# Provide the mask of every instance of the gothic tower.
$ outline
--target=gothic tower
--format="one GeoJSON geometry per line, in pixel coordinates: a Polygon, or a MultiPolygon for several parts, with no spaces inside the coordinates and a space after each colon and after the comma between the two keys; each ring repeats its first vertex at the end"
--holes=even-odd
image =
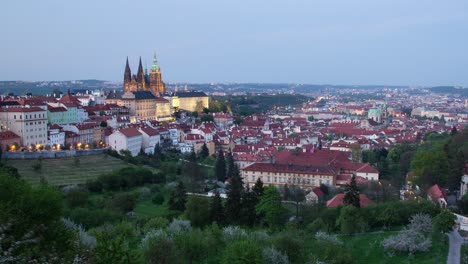
{"type": "Polygon", "coordinates": [[[147,87],[145,78],[145,74],[144,73],[141,58],[140,56],[138,71],[137,74],[137,90],[142,91],[147,90],[147,87]]]}
{"type": "Polygon", "coordinates": [[[160,68],[157,61],[156,54],[154,54],[153,64],[152,65],[149,76],[150,82],[150,89],[156,96],[160,93],[164,93],[166,92],[165,85],[162,80],[160,68]]]}
{"type": "Polygon", "coordinates": [[[129,66],[128,57],[127,57],[125,69],[124,76],[124,92],[130,91],[131,90],[130,87],[132,77],[131,75],[131,71],[129,66]]]}

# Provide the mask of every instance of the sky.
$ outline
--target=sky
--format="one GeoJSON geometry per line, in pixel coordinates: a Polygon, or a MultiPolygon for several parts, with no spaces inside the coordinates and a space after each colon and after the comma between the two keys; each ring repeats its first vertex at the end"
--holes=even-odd
{"type": "Polygon", "coordinates": [[[132,70],[136,73],[139,56],[150,68],[153,54],[157,54],[165,82],[240,82],[333,84],[432,85],[468,85],[468,0],[291,0],[252,0],[248,1],[218,0],[86,0],[74,1],[52,0],[16,0],[0,2],[0,80],[67,80],[92,79],[122,81],[126,57],[128,56],[132,70]]]}

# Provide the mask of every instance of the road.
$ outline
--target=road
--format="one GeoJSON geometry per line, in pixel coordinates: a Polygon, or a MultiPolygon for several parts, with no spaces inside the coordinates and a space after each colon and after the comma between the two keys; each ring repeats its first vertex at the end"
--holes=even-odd
{"type": "Polygon", "coordinates": [[[465,244],[465,242],[464,238],[460,235],[457,229],[456,229],[447,234],[449,238],[449,251],[447,259],[447,264],[459,264],[460,262],[461,247],[464,242],[465,244]]]}

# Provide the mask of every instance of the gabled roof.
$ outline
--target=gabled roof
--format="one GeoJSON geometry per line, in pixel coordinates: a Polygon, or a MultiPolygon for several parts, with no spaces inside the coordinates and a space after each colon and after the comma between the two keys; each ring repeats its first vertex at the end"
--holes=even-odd
{"type": "Polygon", "coordinates": [[[149,127],[143,127],[139,129],[141,130],[139,131],[141,131],[149,136],[155,136],[159,135],[159,131],[153,128],[149,127]]]}
{"type": "Polygon", "coordinates": [[[0,132],[0,140],[6,140],[20,138],[20,137],[11,131],[3,131],[5,132],[0,132]]]}
{"type": "Polygon", "coordinates": [[[124,128],[120,130],[119,130],[122,134],[128,138],[133,137],[141,136],[141,134],[136,128],[130,127],[128,128],[124,128]]]}
{"type": "MultiPolygon", "coordinates": [[[[342,193],[335,195],[333,198],[326,202],[328,203],[326,204],[328,208],[334,208],[344,204],[343,200],[344,198],[344,194],[342,193]]],[[[366,207],[373,203],[365,194],[361,194],[359,195],[360,201],[360,206],[362,207],[366,207]]]]}
{"type": "Polygon", "coordinates": [[[434,184],[428,191],[428,196],[432,198],[431,199],[435,200],[440,199],[446,199],[446,194],[445,190],[441,189],[437,184],[434,184]]]}

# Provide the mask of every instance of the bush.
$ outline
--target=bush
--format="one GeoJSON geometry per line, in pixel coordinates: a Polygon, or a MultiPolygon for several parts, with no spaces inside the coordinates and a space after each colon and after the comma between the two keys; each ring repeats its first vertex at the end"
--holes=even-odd
{"type": "Polygon", "coordinates": [[[315,237],[316,240],[323,242],[328,242],[337,245],[343,245],[343,242],[335,235],[328,234],[324,232],[320,231],[316,233],[314,237],[315,237]]]}
{"type": "Polygon", "coordinates": [[[353,206],[346,206],[341,209],[340,215],[337,221],[341,229],[341,232],[345,234],[349,234],[366,231],[367,227],[367,222],[365,221],[360,209],[353,206]]]}
{"type": "Polygon", "coordinates": [[[175,235],[176,234],[183,232],[188,232],[192,230],[192,228],[190,222],[191,221],[177,219],[173,219],[173,220],[170,224],[167,230],[169,234],[175,235]]]}
{"type": "Polygon", "coordinates": [[[188,220],[195,226],[201,227],[209,223],[210,219],[210,205],[208,199],[204,197],[198,196],[190,196],[186,205],[185,215],[188,220]]]}
{"type": "Polygon", "coordinates": [[[86,208],[76,208],[68,213],[68,217],[75,223],[79,223],[85,227],[85,228],[89,228],[98,226],[103,224],[107,222],[114,222],[120,220],[121,216],[109,210],[105,209],[101,209],[93,210],[86,208]]]}
{"type": "Polygon", "coordinates": [[[150,197],[151,195],[151,191],[150,189],[146,187],[141,187],[143,188],[140,188],[138,192],[139,194],[139,200],[144,200],[150,197]]]}
{"type": "Polygon", "coordinates": [[[312,223],[308,224],[306,228],[307,232],[314,234],[318,232],[319,231],[326,231],[327,229],[326,225],[322,219],[320,218],[315,219],[312,223]]]}
{"type": "Polygon", "coordinates": [[[165,199],[163,194],[161,193],[158,193],[154,194],[152,198],[152,202],[157,205],[159,205],[163,204],[165,199]]]}
{"type": "Polygon", "coordinates": [[[133,210],[136,204],[136,200],[134,195],[133,194],[125,193],[120,193],[115,195],[112,199],[109,204],[110,208],[125,213],[129,212],[133,210]]]}
{"type": "Polygon", "coordinates": [[[281,252],[272,247],[268,247],[263,249],[262,254],[263,263],[266,264],[289,264],[289,260],[287,256],[282,254],[281,252]]]}
{"type": "Polygon", "coordinates": [[[457,219],[455,215],[447,210],[444,210],[435,217],[434,220],[433,227],[435,231],[442,232],[444,233],[452,231],[457,219]]]}
{"type": "Polygon", "coordinates": [[[261,250],[259,246],[255,243],[251,241],[245,240],[241,240],[228,245],[225,250],[223,255],[222,264],[244,264],[248,263],[255,264],[262,264],[262,259],[261,254],[258,254],[261,250]]]}
{"type": "Polygon", "coordinates": [[[98,193],[102,192],[103,188],[103,185],[101,181],[97,180],[88,180],[86,183],[86,187],[90,192],[94,192],[98,193]]]}
{"type": "Polygon", "coordinates": [[[161,230],[154,230],[147,233],[143,239],[142,238],[141,247],[143,252],[143,256],[147,264],[148,263],[163,263],[165,264],[176,263],[177,259],[177,250],[174,243],[172,239],[168,234],[161,230]]]}
{"type": "Polygon", "coordinates": [[[67,202],[70,207],[79,207],[83,206],[88,202],[89,192],[86,190],[82,188],[75,188],[77,189],[72,189],[68,191],[65,195],[66,199],[67,202]]]}
{"type": "Polygon", "coordinates": [[[223,229],[223,238],[224,242],[228,243],[244,239],[248,236],[247,235],[246,231],[237,226],[228,226],[224,228],[223,229]]]}
{"type": "Polygon", "coordinates": [[[431,232],[433,223],[432,224],[432,219],[429,215],[425,214],[417,214],[412,216],[410,220],[410,225],[409,223],[408,228],[417,232],[426,233],[427,233],[431,232]]]}
{"type": "Polygon", "coordinates": [[[297,263],[303,262],[304,261],[300,261],[302,256],[303,245],[303,241],[297,238],[294,234],[287,232],[279,234],[274,238],[273,243],[273,245],[280,251],[285,253],[292,262],[297,263]]]}
{"type": "Polygon", "coordinates": [[[158,217],[150,219],[143,227],[143,232],[147,233],[153,230],[156,230],[165,228],[169,225],[169,221],[165,218],[161,217],[158,217]]]}
{"type": "Polygon", "coordinates": [[[390,237],[384,240],[383,240],[382,244],[385,251],[400,252],[408,252],[409,254],[413,254],[417,252],[425,252],[429,251],[430,247],[431,247],[432,243],[430,238],[426,238],[423,234],[414,230],[408,229],[401,231],[398,235],[390,237]]]}

